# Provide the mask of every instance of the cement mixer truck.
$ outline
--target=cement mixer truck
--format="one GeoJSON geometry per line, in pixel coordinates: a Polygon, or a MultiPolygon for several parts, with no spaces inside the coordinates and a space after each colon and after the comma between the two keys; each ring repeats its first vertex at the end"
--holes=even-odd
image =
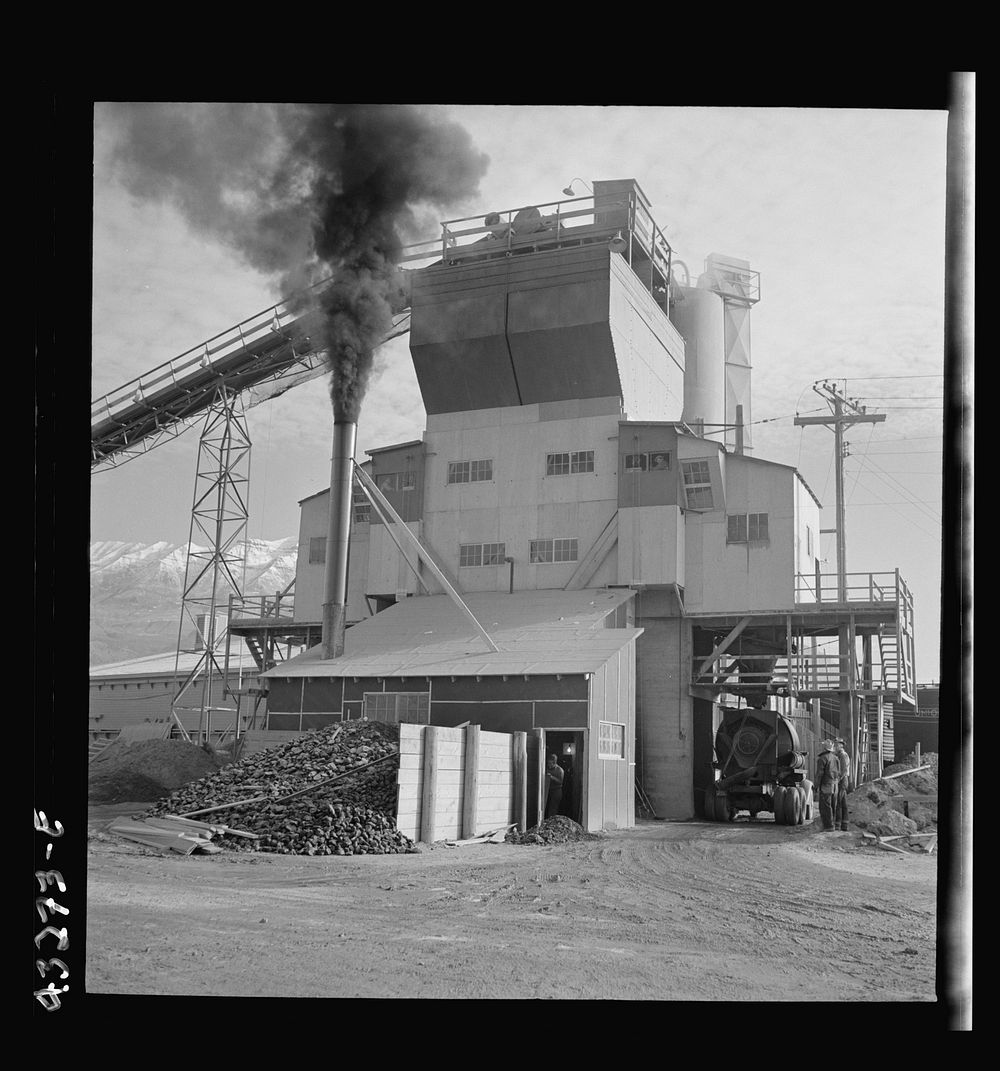
{"type": "Polygon", "coordinates": [[[806,752],[800,749],[799,738],[791,721],[775,711],[748,707],[739,709],[722,708],[722,719],[715,736],[714,782],[705,791],[705,817],[717,821],[731,821],[739,811],[748,811],[752,818],[760,812],[772,812],[776,823],[794,825],[811,821],[814,814],[813,787],[806,775],[806,752]]]}

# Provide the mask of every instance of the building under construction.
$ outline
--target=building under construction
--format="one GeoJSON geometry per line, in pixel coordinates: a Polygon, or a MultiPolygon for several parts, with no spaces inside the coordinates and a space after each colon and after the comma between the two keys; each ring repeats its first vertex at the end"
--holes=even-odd
{"type": "MultiPolygon", "coordinates": [[[[747,261],[713,253],[697,277],[675,258],[637,181],[594,181],[592,197],[503,210],[443,224],[438,238],[407,251],[409,344],[427,420],[421,439],[381,446],[356,463],[352,427],[334,426],[332,484],[301,501],[296,584],[265,616],[230,615],[228,632],[262,653],[293,635],[313,644],[295,658],[259,658],[269,728],[296,731],[358,717],[527,733],[539,755],[554,751],[566,771],[567,813],[591,830],[633,825],[637,807],[660,817],[684,819],[703,812],[705,791],[722,775],[712,742],[727,710],[779,710],[795,727],[811,768],[819,735],[836,732],[851,741],[859,772],[881,765],[886,703],[913,701],[913,605],[907,586],[891,565],[880,574],[823,573],[819,562],[820,503],[794,467],[753,455],[750,314],[760,297],[759,275],[747,261]]],[[[257,338],[228,353],[233,391],[255,386],[266,363],[296,346],[295,332],[275,319],[257,338]]],[[[153,407],[146,396],[128,399],[138,420],[153,407]]],[[[112,456],[121,444],[103,439],[98,460],[112,456]]]]}

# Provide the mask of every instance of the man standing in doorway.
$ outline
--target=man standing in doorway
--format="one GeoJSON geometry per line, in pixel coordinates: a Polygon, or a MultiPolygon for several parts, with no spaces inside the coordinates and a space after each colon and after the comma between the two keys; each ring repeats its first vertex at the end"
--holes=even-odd
{"type": "Polygon", "coordinates": [[[846,751],[846,742],[842,739],[837,739],[835,747],[835,754],[838,761],[840,774],[835,796],[833,824],[842,831],[848,831],[848,811],[847,798],[851,768],[850,756],[846,751]]]}
{"type": "Polygon", "coordinates": [[[547,787],[545,813],[546,818],[559,814],[564,776],[564,772],[558,764],[555,753],[549,752],[547,756],[546,775],[546,783],[547,787]]]}
{"type": "Polygon", "coordinates": [[[821,749],[816,765],[816,783],[819,794],[819,805],[823,831],[831,831],[835,829],[834,818],[834,803],[840,777],[840,768],[839,761],[833,749],[832,740],[823,740],[820,745],[821,749]]]}

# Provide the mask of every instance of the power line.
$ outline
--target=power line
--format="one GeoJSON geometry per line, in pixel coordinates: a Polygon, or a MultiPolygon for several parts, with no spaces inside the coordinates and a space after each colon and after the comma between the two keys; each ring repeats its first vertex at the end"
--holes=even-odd
{"type": "MultiPolygon", "coordinates": [[[[912,517],[907,517],[896,508],[894,503],[879,499],[878,501],[863,508],[869,508],[883,506],[890,508],[902,518],[909,527],[921,532],[931,538],[939,541],[941,537],[940,530],[932,532],[923,527],[912,517]]],[[[926,513],[923,506],[908,500],[905,504],[917,509],[922,513],[926,513]]],[[[863,482],[862,486],[872,494],[878,495],[878,492],[863,482]]]]}
{"type": "MultiPolygon", "coordinates": [[[[912,506],[937,525],[941,525],[941,517],[930,509],[930,503],[919,499],[902,485],[897,483],[895,487],[876,472],[869,473],[879,479],[891,489],[903,494],[907,504],[912,506]]],[[[873,490],[870,486],[862,484],[873,494],[878,494],[877,489],[873,490]]]]}
{"type": "Polygon", "coordinates": [[[943,373],[941,374],[907,375],[885,376],[872,376],[866,377],[854,376],[848,377],[852,380],[863,381],[888,380],[913,379],[925,379],[930,378],[943,379],[943,373]]]}
{"type": "MultiPolygon", "coordinates": [[[[897,490],[905,496],[912,497],[915,502],[919,502],[909,489],[870,458],[863,457],[862,460],[871,464],[875,469],[889,477],[890,485],[895,484],[897,490]]],[[[941,519],[940,515],[935,513],[932,517],[940,523],[941,519]]]]}
{"type": "Polygon", "coordinates": [[[895,438],[878,439],[878,444],[898,442],[913,442],[933,439],[937,440],[942,438],[942,433],[936,433],[936,434],[920,436],[906,436],[895,438]]]}

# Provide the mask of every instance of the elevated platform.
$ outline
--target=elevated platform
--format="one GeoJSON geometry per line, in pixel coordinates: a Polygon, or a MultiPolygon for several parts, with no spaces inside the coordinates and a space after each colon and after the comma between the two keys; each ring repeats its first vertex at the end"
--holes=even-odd
{"type": "Polygon", "coordinates": [[[773,694],[801,699],[832,697],[848,691],[860,696],[882,697],[893,702],[914,702],[914,620],[912,595],[897,571],[890,573],[849,574],[845,589],[838,588],[836,575],[797,576],[795,604],[790,608],[726,613],[694,613],[687,615],[695,629],[695,649],[702,651],[693,658],[691,685],[693,693],[706,698],[723,691],[757,700],[773,694]],[[858,639],[862,649],[858,657],[858,639]]]}

